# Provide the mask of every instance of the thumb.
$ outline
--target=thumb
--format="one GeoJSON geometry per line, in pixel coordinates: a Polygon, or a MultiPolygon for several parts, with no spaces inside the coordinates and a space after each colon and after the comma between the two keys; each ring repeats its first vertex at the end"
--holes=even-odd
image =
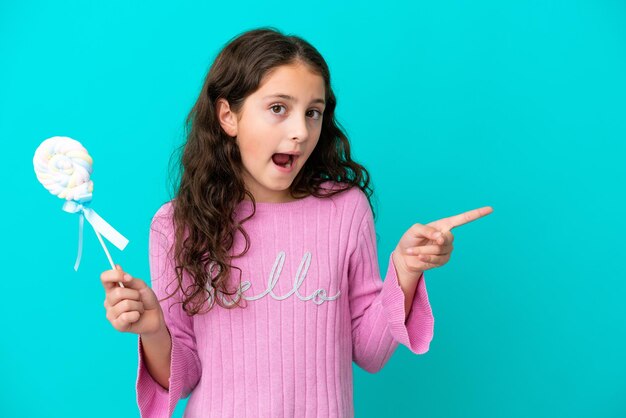
{"type": "Polygon", "coordinates": [[[419,224],[415,224],[414,227],[414,232],[420,236],[431,239],[432,240],[437,240],[440,236],[441,238],[441,234],[439,230],[431,226],[419,224]]]}
{"type": "Polygon", "coordinates": [[[134,289],[138,291],[140,295],[140,299],[144,305],[144,309],[155,309],[159,307],[158,299],[153,290],[142,280],[138,278],[133,277],[126,273],[123,282],[126,287],[134,289]]]}
{"type": "Polygon", "coordinates": [[[160,307],[159,301],[154,292],[150,287],[146,286],[146,287],[139,289],[140,297],[145,309],[156,309],[160,307]]]}

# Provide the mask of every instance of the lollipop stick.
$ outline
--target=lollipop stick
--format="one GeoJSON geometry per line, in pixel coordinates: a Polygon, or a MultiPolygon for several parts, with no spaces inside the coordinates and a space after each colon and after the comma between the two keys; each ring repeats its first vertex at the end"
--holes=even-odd
{"type": "MultiPolygon", "coordinates": [[[[104,250],[112,268],[114,270],[116,269],[115,265],[105,244],[100,234],[97,230],[94,229],[95,232],[104,250]]],[[[117,283],[121,286],[119,287],[124,287],[124,286],[122,282],[117,283]]]]}

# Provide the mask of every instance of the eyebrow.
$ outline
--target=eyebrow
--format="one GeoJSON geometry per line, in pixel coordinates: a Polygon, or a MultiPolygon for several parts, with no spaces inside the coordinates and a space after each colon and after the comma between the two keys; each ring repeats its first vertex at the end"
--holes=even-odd
{"type": "MultiPolygon", "coordinates": [[[[282,99],[294,102],[297,101],[295,97],[285,94],[274,94],[266,96],[265,95],[264,99],[271,98],[282,98],[282,99]]],[[[319,103],[325,105],[325,101],[324,100],[320,98],[316,98],[310,103],[319,103]]]]}

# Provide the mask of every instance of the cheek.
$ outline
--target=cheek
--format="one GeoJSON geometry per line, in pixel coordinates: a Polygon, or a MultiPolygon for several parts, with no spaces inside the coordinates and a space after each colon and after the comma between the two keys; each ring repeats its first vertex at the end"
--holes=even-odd
{"type": "Polygon", "coordinates": [[[321,133],[321,129],[322,128],[318,129],[313,133],[314,142],[313,139],[308,146],[309,146],[309,153],[313,153],[313,152],[317,146],[318,145],[321,133]]]}
{"type": "Polygon", "coordinates": [[[311,132],[312,138],[315,138],[315,143],[319,142],[319,140],[321,133],[322,129],[322,125],[320,121],[316,126],[312,128],[311,132]]]}
{"type": "MultiPolygon", "coordinates": [[[[262,143],[253,139],[254,138],[247,137],[245,133],[241,133],[238,137],[238,144],[242,160],[247,166],[251,166],[262,164],[268,158],[267,153],[270,152],[266,150],[262,143]]],[[[258,135],[254,135],[254,137],[258,137],[258,135]]]]}

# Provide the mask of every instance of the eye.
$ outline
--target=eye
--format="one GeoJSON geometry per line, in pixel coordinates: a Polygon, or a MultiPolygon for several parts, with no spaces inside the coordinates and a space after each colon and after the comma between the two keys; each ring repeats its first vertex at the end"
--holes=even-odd
{"type": "Polygon", "coordinates": [[[277,114],[277,115],[281,113],[278,113],[274,112],[274,109],[279,108],[284,108],[286,109],[284,105],[278,104],[274,104],[270,106],[270,109],[272,109],[272,113],[277,114]]]}
{"type": "MultiPolygon", "coordinates": [[[[279,113],[274,110],[279,109],[284,108],[286,111],[286,107],[284,105],[277,103],[270,105],[270,108],[273,114],[278,115],[284,115],[284,113],[279,113]]],[[[323,112],[317,109],[311,109],[308,113],[313,113],[314,115],[316,114],[318,115],[311,117],[315,120],[319,120],[323,116],[323,112]]]]}
{"type": "Polygon", "coordinates": [[[317,117],[312,118],[315,120],[319,120],[322,116],[323,113],[320,111],[316,109],[312,109],[312,110],[309,111],[312,112],[317,112],[317,117]]]}

